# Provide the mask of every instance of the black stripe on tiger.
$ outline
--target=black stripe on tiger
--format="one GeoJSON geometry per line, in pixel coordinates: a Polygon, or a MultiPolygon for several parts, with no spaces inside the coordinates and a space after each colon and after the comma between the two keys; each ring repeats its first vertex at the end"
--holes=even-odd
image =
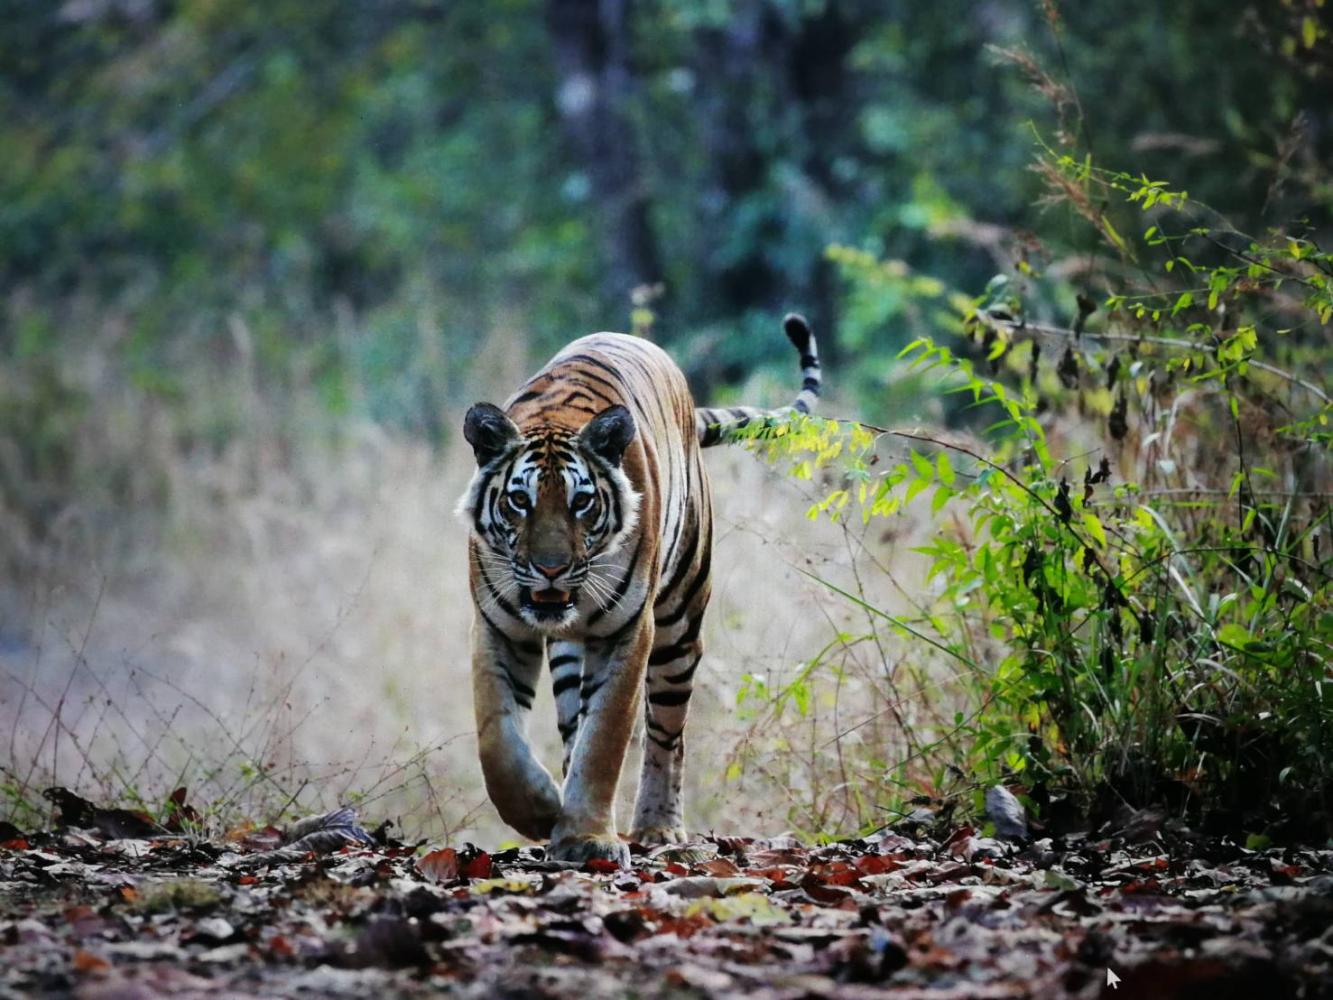
{"type": "Polygon", "coordinates": [[[683,705],[691,699],[692,690],[684,690],[651,692],[648,696],[648,700],[652,705],[673,707],[683,705]]]}
{"type": "MultiPolygon", "coordinates": [[[[711,549],[712,533],[710,525],[703,547],[703,557],[691,583],[681,598],[676,610],[666,615],[655,618],[655,624],[660,629],[665,629],[675,625],[685,616],[695,598],[709,579],[711,566],[711,549]]],[[[658,600],[670,600],[670,592],[664,592],[658,600]]],[[[677,581],[672,581],[674,586],[677,581]]]]}
{"type": "Polygon", "coordinates": [[[692,620],[684,633],[670,645],[659,647],[653,650],[648,662],[650,667],[669,663],[690,653],[698,638],[702,625],[703,618],[701,613],[692,620]]]}
{"type": "Polygon", "coordinates": [[[552,686],[553,695],[558,698],[562,694],[569,690],[579,687],[581,683],[581,678],[579,674],[572,673],[555,681],[552,686]]]}

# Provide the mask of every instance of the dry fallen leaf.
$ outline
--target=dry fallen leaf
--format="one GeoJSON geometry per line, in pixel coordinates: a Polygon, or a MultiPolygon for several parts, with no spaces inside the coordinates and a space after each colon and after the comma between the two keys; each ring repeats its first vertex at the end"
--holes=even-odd
{"type": "MultiPolygon", "coordinates": [[[[937,828],[806,847],[790,840],[727,843],[723,852],[635,854],[633,871],[554,863],[537,847],[489,853],[468,845],[425,852],[359,841],[332,858],[311,852],[239,854],[200,839],[154,838],[152,851],[112,849],[99,832],[30,835],[42,849],[0,854],[8,881],[36,888],[10,901],[0,941],[5,991],[41,996],[57,979],[82,1000],[167,994],[227,997],[332,993],[371,997],[412,994],[423,988],[478,996],[529,995],[578,1000],[632,990],[650,1000],[662,1000],[683,990],[754,999],[912,994],[936,999],[1100,995],[1108,966],[1150,992],[1242,981],[1250,995],[1321,995],[1322,984],[1333,980],[1333,958],[1321,944],[1333,917],[1333,849],[1326,847],[1245,848],[1226,838],[1179,840],[1178,826],[1145,851],[1109,825],[1095,836],[1049,837],[1025,848],[989,840],[961,827],[941,844],[937,828]],[[236,859],[267,859],[243,875],[233,869],[236,859]]],[[[297,838],[352,824],[335,810],[297,838]]],[[[233,844],[265,832],[253,825],[234,833],[233,844]]]]}
{"type": "Polygon", "coordinates": [[[98,955],[83,949],[75,949],[71,959],[71,964],[75,971],[83,973],[104,973],[112,968],[111,962],[98,955]]]}
{"type": "Polygon", "coordinates": [[[416,861],[416,868],[421,874],[435,882],[451,881],[459,876],[458,852],[451,848],[444,848],[428,853],[416,861]]]}

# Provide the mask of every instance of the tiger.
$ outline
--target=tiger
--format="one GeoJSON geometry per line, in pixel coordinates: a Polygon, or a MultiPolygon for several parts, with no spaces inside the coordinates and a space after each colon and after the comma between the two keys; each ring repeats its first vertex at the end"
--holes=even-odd
{"type": "Polygon", "coordinates": [[[696,408],[681,368],[659,347],[642,337],[603,332],[573,340],[521,386],[502,408],[482,401],[467,410],[462,427],[477,466],[457,509],[469,526],[468,563],[473,610],[472,683],[480,764],[489,797],[503,821],[527,839],[548,841],[547,856],[555,861],[628,863],[628,848],[617,834],[613,803],[640,706],[644,712],[642,767],[629,839],[647,847],[682,842],[687,838],[682,806],[685,721],[703,645],[701,629],[709,598],[713,528],[710,486],[701,450],[725,442],[750,423],[812,412],[821,391],[816,340],[805,318],[790,313],[782,326],[799,355],[803,385],[790,407],[696,408]],[[534,755],[526,730],[544,663],[549,670],[563,752],[561,786],[534,755]]]}

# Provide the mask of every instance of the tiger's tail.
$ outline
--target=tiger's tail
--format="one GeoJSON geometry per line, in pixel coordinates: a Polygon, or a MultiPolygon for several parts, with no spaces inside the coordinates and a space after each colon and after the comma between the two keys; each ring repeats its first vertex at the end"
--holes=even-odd
{"type": "Polygon", "coordinates": [[[799,352],[803,382],[801,389],[792,405],[775,409],[751,407],[700,407],[695,409],[695,421],[698,441],[701,447],[709,447],[726,442],[734,433],[758,419],[779,418],[795,413],[807,414],[812,412],[820,394],[821,377],[815,337],[806,318],[791,312],[784,318],[783,327],[788,338],[799,352]]]}

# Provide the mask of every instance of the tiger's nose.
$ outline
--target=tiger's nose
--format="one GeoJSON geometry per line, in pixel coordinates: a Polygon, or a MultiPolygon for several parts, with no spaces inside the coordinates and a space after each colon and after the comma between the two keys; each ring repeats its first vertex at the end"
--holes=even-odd
{"type": "Polygon", "coordinates": [[[532,559],[532,564],[535,569],[549,580],[553,581],[569,568],[569,561],[561,561],[561,557],[536,557],[532,559]]]}

